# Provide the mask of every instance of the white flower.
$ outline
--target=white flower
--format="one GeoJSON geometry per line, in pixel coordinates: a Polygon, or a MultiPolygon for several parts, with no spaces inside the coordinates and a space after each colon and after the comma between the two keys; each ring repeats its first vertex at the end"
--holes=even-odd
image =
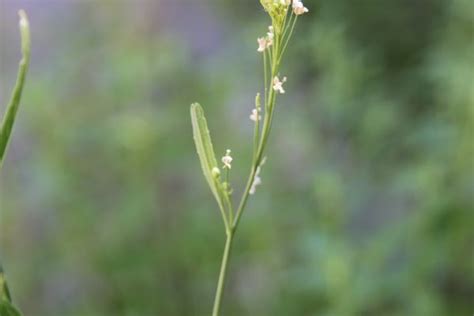
{"type": "Polygon", "coordinates": [[[282,81],[279,81],[281,80],[277,77],[279,76],[275,76],[273,80],[273,89],[278,92],[284,95],[285,91],[283,88],[283,82],[284,84],[287,80],[286,76],[285,78],[284,76],[282,81]]]}
{"type": "Polygon", "coordinates": [[[259,46],[257,50],[259,52],[264,52],[267,47],[267,39],[263,37],[259,38],[257,40],[259,46]]]}
{"type": "Polygon", "coordinates": [[[266,160],[266,157],[264,157],[261,162],[259,166],[257,168],[255,173],[253,182],[251,187],[248,193],[252,195],[255,194],[257,186],[262,184],[262,181],[260,176],[259,176],[261,169],[261,167],[265,164],[266,160]]]}
{"type": "Polygon", "coordinates": [[[293,0],[293,5],[292,3],[293,11],[295,14],[296,15],[301,15],[305,13],[309,12],[308,8],[306,8],[301,0],[293,0]]]}
{"type": "Polygon", "coordinates": [[[249,191],[249,194],[254,195],[256,191],[256,188],[257,186],[262,184],[262,181],[259,175],[261,170],[260,166],[258,166],[256,171],[252,185],[249,191]]]}
{"type": "Polygon", "coordinates": [[[224,165],[223,168],[231,169],[231,164],[233,159],[230,155],[231,151],[232,150],[228,149],[227,148],[225,156],[222,157],[222,161],[224,165]]]}
{"type": "MultiPolygon", "coordinates": [[[[251,195],[255,194],[256,190],[256,187],[262,183],[261,179],[257,174],[254,176],[254,180],[251,187],[249,191],[250,196],[251,195]]],[[[258,167],[257,172],[261,171],[260,170],[260,167],[258,167]]]]}
{"type": "Polygon", "coordinates": [[[261,116],[259,114],[257,109],[253,109],[251,115],[250,114],[250,119],[255,122],[257,122],[257,120],[261,121],[261,116]]]}
{"type": "Polygon", "coordinates": [[[259,52],[263,52],[273,44],[274,34],[273,27],[271,26],[269,26],[269,32],[267,32],[267,37],[262,37],[257,39],[257,41],[259,46],[257,50],[259,52]]]}
{"type": "Polygon", "coordinates": [[[274,34],[274,30],[273,26],[270,25],[268,28],[269,32],[267,32],[267,39],[271,41],[272,42],[273,42],[274,34]]]}

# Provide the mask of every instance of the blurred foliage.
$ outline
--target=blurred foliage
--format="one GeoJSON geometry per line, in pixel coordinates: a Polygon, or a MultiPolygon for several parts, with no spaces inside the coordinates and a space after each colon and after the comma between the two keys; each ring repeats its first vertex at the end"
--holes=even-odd
{"type": "MultiPolygon", "coordinates": [[[[256,1],[181,0],[177,1],[30,1],[4,0],[0,3],[1,103],[13,84],[16,59],[16,11],[21,4],[29,13],[33,31],[33,59],[22,110],[1,178],[2,252],[15,299],[27,315],[45,316],[154,315],[209,315],[224,239],[220,216],[204,182],[194,148],[189,117],[189,104],[197,100],[204,106],[218,156],[230,147],[234,155],[233,177],[239,192],[250,161],[252,125],[248,118],[261,74],[255,39],[266,30],[265,17],[256,1]]],[[[431,315],[468,315],[473,313],[474,279],[472,247],[474,176],[473,156],[474,102],[474,1],[466,0],[377,1],[305,1],[311,12],[299,23],[283,69],[288,78],[287,93],[279,102],[262,185],[251,200],[237,239],[224,301],[224,315],[431,315]]]]}

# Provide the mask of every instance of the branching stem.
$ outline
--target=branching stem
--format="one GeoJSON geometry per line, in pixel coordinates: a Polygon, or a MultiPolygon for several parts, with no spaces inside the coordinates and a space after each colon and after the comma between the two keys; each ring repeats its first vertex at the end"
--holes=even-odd
{"type": "Polygon", "coordinates": [[[228,264],[232,249],[232,244],[234,236],[248,201],[251,189],[255,180],[259,166],[261,166],[269,136],[272,124],[274,109],[276,101],[276,92],[273,88],[273,79],[278,76],[281,59],[293,33],[297,18],[291,11],[289,19],[285,16],[282,29],[274,27],[274,30],[279,30],[274,36],[274,41],[272,46],[263,52],[264,74],[264,113],[263,124],[260,131],[258,119],[255,125],[254,138],[254,146],[252,164],[247,182],[241,197],[235,216],[227,221],[226,231],[227,237],[224,250],[216,293],[212,316],[219,316],[220,309],[225,283],[228,264]]]}

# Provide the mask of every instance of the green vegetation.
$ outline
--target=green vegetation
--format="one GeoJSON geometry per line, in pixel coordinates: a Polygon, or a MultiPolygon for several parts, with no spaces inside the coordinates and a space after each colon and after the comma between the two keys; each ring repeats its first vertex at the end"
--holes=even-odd
{"type": "Polygon", "coordinates": [[[308,10],[300,0],[287,1],[273,0],[261,0],[262,5],[271,20],[271,24],[268,28],[267,36],[257,38],[258,46],[257,51],[262,54],[263,58],[264,79],[263,84],[264,88],[263,95],[264,104],[262,112],[260,91],[256,94],[255,105],[249,117],[254,123],[253,149],[252,160],[249,177],[238,206],[234,211],[232,196],[233,191],[230,176],[233,158],[230,149],[226,149],[226,153],[222,158],[223,168],[222,176],[216,160],[207,124],[202,107],[198,103],[191,104],[191,116],[194,139],[197,151],[205,177],[221,211],[225,228],[226,239],[214,303],[212,315],[216,316],[220,315],[221,306],[229,262],[231,257],[233,241],[242,215],[246,207],[250,195],[255,194],[257,186],[262,184],[260,173],[266,159],[264,155],[272,124],[277,95],[286,93],[282,85],[287,81],[287,77],[279,78],[281,61],[293,33],[298,16],[305,14],[308,10]],[[259,126],[262,119],[263,125],[259,126]]]}
{"type": "MultiPolygon", "coordinates": [[[[222,224],[211,193],[203,180],[191,135],[188,105],[198,99],[205,109],[216,155],[232,148],[232,182],[235,196],[242,191],[252,160],[253,122],[248,119],[261,78],[254,75],[262,69],[254,37],[267,28],[259,1],[103,1],[45,1],[25,8],[33,25],[34,51],[19,118],[0,177],[1,239],[2,258],[15,304],[28,316],[179,316],[210,315],[222,254],[222,224]]],[[[308,315],[343,316],[472,315],[474,274],[472,262],[472,225],[474,92],[472,88],[474,3],[470,0],[378,1],[306,1],[310,12],[299,20],[286,54],[284,69],[286,94],[278,99],[261,185],[250,201],[234,240],[221,315],[293,316],[308,315]]],[[[2,0],[0,7],[1,86],[0,107],[6,104],[17,73],[15,49],[18,36],[15,24],[16,0],[2,0]]]]}
{"type": "MultiPolygon", "coordinates": [[[[24,85],[30,58],[30,38],[29,23],[25,11],[19,11],[20,21],[19,23],[21,36],[21,48],[23,56],[20,62],[17,81],[13,91],[11,99],[6,109],[6,113],[3,118],[0,128],[0,169],[1,169],[17,113],[19,106],[24,85]]],[[[22,314],[12,304],[12,298],[4,274],[3,269],[0,263],[0,316],[19,316],[22,314]]]]}

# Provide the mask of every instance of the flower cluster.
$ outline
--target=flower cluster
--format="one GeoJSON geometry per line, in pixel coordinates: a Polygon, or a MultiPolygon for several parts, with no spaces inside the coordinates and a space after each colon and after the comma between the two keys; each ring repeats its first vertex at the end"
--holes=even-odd
{"type": "Polygon", "coordinates": [[[292,8],[295,15],[301,15],[310,11],[306,8],[301,0],[259,0],[264,8],[269,14],[278,32],[280,31],[280,27],[285,19],[289,6],[292,5],[292,8]]]}
{"type": "Polygon", "coordinates": [[[277,34],[281,34],[284,21],[288,11],[288,9],[291,3],[291,0],[260,0],[261,4],[271,17],[273,25],[277,34]]]}
{"type": "MultiPolygon", "coordinates": [[[[264,130],[268,123],[267,116],[268,111],[271,119],[271,113],[273,108],[274,98],[272,93],[279,94],[285,94],[284,84],[287,80],[287,77],[280,78],[278,74],[278,70],[281,57],[286,49],[289,39],[291,36],[298,17],[310,11],[306,8],[301,0],[260,0],[261,3],[265,10],[270,16],[272,24],[268,29],[267,36],[257,38],[258,46],[257,51],[264,54],[265,78],[265,84],[267,87],[267,61],[269,62],[271,78],[269,88],[272,92],[264,96],[271,101],[266,101],[264,114],[260,114],[260,95],[257,93],[256,108],[252,109],[250,116],[250,120],[255,122],[256,131],[254,143],[256,155],[259,147],[259,142],[258,138],[261,134],[263,140],[265,133],[260,134],[259,122],[265,114],[264,130]],[[268,57],[271,59],[267,60],[267,51],[269,51],[268,57]]],[[[254,194],[257,186],[261,184],[260,172],[263,161],[256,167],[252,184],[250,188],[249,194],[254,194]]],[[[258,162],[258,156],[255,156],[258,162]]]]}
{"type": "Polygon", "coordinates": [[[257,39],[258,45],[257,52],[264,52],[268,48],[273,45],[275,36],[275,31],[277,35],[281,35],[285,27],[286,18],[290,5],[291,5],[293,13],[297,16],[307,13],[310,10],[302,4],[304,3],[300,0],[260,0],[263,7],[269,14],[272,20],[272,24],[269,28],[269,32],[268,32],[266,37],[261,37],[257,39]]]}
{"type": "Polygon", "coordinates": [[[274,31],[273,26],[269,26],[269,31],[267,32],[267,36],[265,37],[258,38],[257,41],[259,46],[257,50],[259,52],[263,52],[273,44],[274,36],[274,31]]]}

